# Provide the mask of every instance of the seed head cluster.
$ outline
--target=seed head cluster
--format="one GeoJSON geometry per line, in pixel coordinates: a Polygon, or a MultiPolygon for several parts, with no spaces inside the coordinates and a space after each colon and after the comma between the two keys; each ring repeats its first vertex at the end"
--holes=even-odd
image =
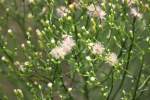
{"type": "Polygon", "coordinates": [[[63,17],[67,16],[67,15],[69,12],[68,8],[65,7],[65,6],[61,6],[57,8],[56,11],[56,12],[59,17],[63,17]]]}
{"type": "Polygon", "coordinates": [[[105,11],[104,11],[99,7],[101,6],[96,6],[92,4],[88,6],[87,9],[88,11],[87,12],[90,16],[94,17],[98,17],[103,20],[104,18],[105,20],[105,15],[106,15],[105,11]]]}
{"type": "Polygon", "coordinates": [[[109,64],[113,66],[117,64],[118,62],[117,55],[114,53],[109,53],[106,57],[106,62],[109,64]]]}
{"type": "Polygon", "coordinates": [[[50,53],[52,56],[53,57],[56,59],[61,59],[59,58],[64,59],[65,55],[66,55],[71,52],[72,48],[75,46],[75,42],[72,37],[73,36],[67,35],[63,37],[63,40],[61,44],[59,45],[61,46],[58,46],[52,49],[50,53]]]}
{"type": "Polygon", "coordinates": [[[102,54],[103,53],[105,49],[103,45],[99,42],[95,43],[92,43],[91,46],[91,52],[94,54],[102,54]]]}
{"type": "Polygon", "coordinates": [[[130,12],[133,17],[136,17],[140,19],[142,18],[142,14],[138,12],[139,11],[135,8],[131,8],[131,12],[130,12]]]}

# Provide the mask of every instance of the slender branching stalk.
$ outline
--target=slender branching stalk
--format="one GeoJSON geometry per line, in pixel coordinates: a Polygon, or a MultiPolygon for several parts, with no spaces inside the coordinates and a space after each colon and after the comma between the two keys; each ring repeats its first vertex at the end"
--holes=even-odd
{"type": "MultiPolygon", "coordinates": [[[[131,57],[131,51],[132,51],[135,38],[135,25],[136,17],[133,18],[132,27],[132,34],[130,38],[131,40],[131,44],[130,44],[127,56],[127,61],[125,66],[125,70],[128,70],[129,65],[131,57]]],[[[128,71],[124,71],[123,74],[122,79],[114,94],[115,95],[113,95],[111,100],[115,100],[116,97],[118,93],[119,93],[123,86],[123,82],[124,83],[127,72],[128,71]]]]}
{"type": "Polygon", "coordinates": [[[141,67],[140,65],[138,76],[135,84],[135,88],[133,93],[133,97],[132,100],[137,100],[136,97],[138,89],[141,76],[142,73],[142,69],[144,65],[144,56],[142,56],[141,63],[141,67]]]}

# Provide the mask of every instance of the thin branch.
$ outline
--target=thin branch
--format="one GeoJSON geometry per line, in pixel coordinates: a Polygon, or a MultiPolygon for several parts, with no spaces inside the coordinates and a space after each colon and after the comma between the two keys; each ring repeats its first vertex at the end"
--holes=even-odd
{"type": "Polygon", "coordinates": [[[106,100],[109,100],[110,97],[113,89],[114,77],[114,73],[112,68],[111,82],[111,86],[110,91],[108,95],[106,100]]]}
{"type": "MultiPolygon", "coordinates": [[[[128,52],[127,57],[128,55],[127,60],[127,62],[125,66],[125,70],[128,70],[129,65],[131,57],[131,52],[133,48],[135,37],[135,25],[136,17],[133,18],[132,27],[132,34],[130,38],[131,38],[131,42],[128,52]]],[[[114,94],[115,95],[113,95],[111,100],[115,100],[116,97],[118,93],[119,93],[123,86],[123,82],[124,83],[127,72],[128,71],[124,71],[123,74],[122,79],[119,85],[114,94]]]]}
{"type": "Polygon", "coordinates": [[[135,87],[133,94],[133,96],[132,100],[136,100],[136,97],[139,84],[142,72],[142,70],[144,63],[144,56],[143,54],[142,59],[141,66],[140,67],[138,77],[136,82],[135,87]]]}

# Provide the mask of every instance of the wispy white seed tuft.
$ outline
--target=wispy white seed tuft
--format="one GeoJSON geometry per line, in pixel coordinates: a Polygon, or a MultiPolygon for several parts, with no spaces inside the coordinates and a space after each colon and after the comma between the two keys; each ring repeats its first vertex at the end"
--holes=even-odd
{"type": "Polygon", "coordinates": [[[104,18],[105,20],[105,15],[106,15],[105,11],[104,11],[99,7],[101,6],[95,6],[92,4],[90,5],[89,5],[87,9],[88,9],[88,12],[87,12],[90,16],[94,17],[98,17],[103,20],[104,18]]]}
{"type": "Polygon", "coordinates": [[[95,54],[102,54],[103,53],[105,49],[103,45],[99,42],[95,43],[94,43],[92,47],[92,53],[95,54]]]}
{"type": "Polygon", "coordinates": [[[109,64],[113,66],[117,64],[118,62],[117,55],[114,53],[109,53],[106,57],[106,62],[109,64]]]}
{"type": "Polygon", "coordinates": [[[142,18],[142,14],[138,12],[139,11],[135,8],[131,8],[131,11],[130,12],[133,17],[136,17],[140,19],[142,18]]]}
{"type": "Polygon", "coordinates": [[[67,15],[69,12],[68,8],[65,7],[65,6],[61,6],[56,9],[57,14],[59,17],[63,17],[67,15]]]}
{"type": "Polygon", "coordinates": [[[54,58],[58,59],[62,58],[60,59],[64,59],[64,56],[71,52],[72,48],[75,46],[75,42],[71,36],[69,35],[65,35],[63,38],[63,40],[61,44],[60,45],[60,46],[53,48],[51,52],[50,53],[54,58]]]}

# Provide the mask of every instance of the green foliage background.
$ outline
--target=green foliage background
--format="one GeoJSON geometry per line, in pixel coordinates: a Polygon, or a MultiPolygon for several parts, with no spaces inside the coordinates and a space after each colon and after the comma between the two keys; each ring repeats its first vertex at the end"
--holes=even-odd
{"type": "Polygon", "coordinates": [[[74,9],[65,18],[59,18],[56,13],[56,8],[63,5],[69,8],[67,0],[37,0],[33,3],[31,3],[27,0],[0,0],[0,58],[6,57],[6,60],[0,59],[0,99],[5,100],[16,100],[17,98],[14,92],[14,89],[22,89],[24,97],[18,100],[59,100],[61,94],[63,100],[119,100],[121,98],[124,100],[149,100],[150,96],[150,55],[150,0],[135,0],[136,2],[132,7],[137,7],[142,14],[142,19],[137,19],[130,15],[130,7],[126,4],[121,3],[121,0],[79,0],[81,4],[79,9],[74,9]],[[62,39],[63,34],[71,35],[75,40],[77,46],[73,49],[72,53],[68,55],[62,60],[56,60],[51,57],[50,52],[62,39]],[[119,65],[114,67],[109,65],[103,61],[103,57],[94,56],[90,53],[86,44],[97,41],[101,42],[106,47],[106,53],[110,52],[114,52],[118,55],[119,65]],[[102,7],[106,13],[106,20],[102,23],[99,18],[92,18],[86,14],[88,4],[101,4],[101,2],[105,2],[102,7]],[[52,82],[54,87],[50,90],[47,86],[48,82],[52,82]],[[125,78],[120,88],[119,86],[123,77],[123,73],[126,73],[125,78]],[[59,71],[55,74],[56,67],[62,71],[62,77],[59,71]],[[19,68],[22,65],[27,71],[20,71],[19,68]],[[96,81],[92,82],[90,80],[92,76],[96,77],[96,81]],[[87,55],[91,57],[91,61],[86,60],[87,55]],[[68,92],[68,87],[72,87],[73,91],[68,92]],[[25,49],[20,45],[25,44],[25,49]],[[38,30],[42,35],[38,36],[38,30]],[[16,64],[17,60],[21,64],[16,64]],[[95,71],[93,76],[93,66],[95,71]],[[52,80],[54,76],[57,79],[52,80]],[[112,98],[116,94],[115,99],[112,98]],[[136,94],[136,98],[132,97],[136,94]],[[54,43],[51,41],[54,40],[54,43]],[[65,75],[66,73],[70,74],[65,75]],[[108,98],[109,93],[110,97],[108,98]],[[134,37],[133,33],[134,30],[134,37]]]}

